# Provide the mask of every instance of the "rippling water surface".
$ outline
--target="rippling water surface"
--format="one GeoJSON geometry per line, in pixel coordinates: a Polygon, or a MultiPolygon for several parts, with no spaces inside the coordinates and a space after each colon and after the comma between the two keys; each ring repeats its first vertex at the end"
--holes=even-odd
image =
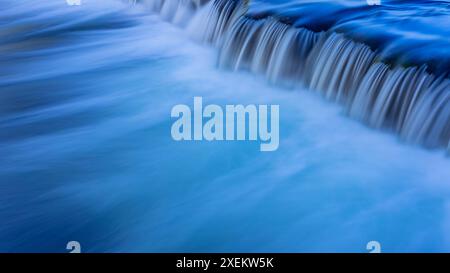
{"type": "MultiPolygon", "coordinates": [[[[367,43],[373,48],[379,50],[384,59],[394,62],[398,62],[410,65],[420,65],[427,63],[429,68],[439,73],[447,73],[450,69],[450,2],[433,0],[381,0],[381,5],[369,5],[363,0],[340,0],[336,1],[322,0],[255,0],[251,2],[250,14],[257,17],[266,16],[274,16],[299,27],[304,27],[316,31],[332,30],[344,33],[349,37],[367,43]]],[[[370,0],[366,2],[377,2],[370,0]]]]}
{"type": "MultiPolygon", "coordinates": [[[[235,72],[217,68],[218,52],[213,47],[195,42],[188,32],[163,20],[140,5],[132,6],[116,1],[83,1],[82,7],[67,6],[64,1],[1,1],[0,23],[0,250],[17,252],[42,251],[64,252],[67,241],[78,240],[85,252],[181,252],[185,251],[204,252],[281,252],[366,251],[366,242],[373,240],[381,242],[384,251],[450,251],[450,161],[443,150],[431,150],[403,143],[394,134],[370,128],[347,117],[342,107],[325,100],[319,95],[300,88],[291,91],[268,84],[259,76],[245,71],[235,72]],[[170,108],[179,103],[192,104],[193,96],[203,96],[205,104],[280,104],[280,149],[271,153],[261,153],[256,142],[174,142],[170,135],[170,108]]],[[[423,17],[398,28],[388,20],[396,8],[385,10],[387,20],[353,27],[371,16],[348,21],[348,11],[331,27],[352,29],[354,33],[370,28],[388,29],[387,35],[411,28],[434,37],[412,35],[418,39],[437,39],[420,50],[423,57],[448,56],[448,6],[447,2],[427,1],[408,1],[416,14],[433,12],[447,16],[423,17]],[[423,20],[437,20],[429,29],[414,27],[423,20]]],[[[291,1],[293,5],[302,2],[330,7],[321,11],[341,10],[341,4],[353,6],[355,1],[291,1]]],[[[271,9],[301,12],[304,7],[295,8],[279,1],[271,1],[271,9]]],[[[259,13],[270,5],[252,3],[250,10],[259,13]]],[[[403,46],[404,40],[393,39],[385,48],[403,46]]],[[[311,12],[311,18],[297,21],[300,25],[315,21],[311,12]]]]}

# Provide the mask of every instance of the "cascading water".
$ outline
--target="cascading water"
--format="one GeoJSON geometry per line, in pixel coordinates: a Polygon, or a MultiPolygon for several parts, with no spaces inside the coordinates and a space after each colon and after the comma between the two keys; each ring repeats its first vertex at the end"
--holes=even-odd
{"type": "Polygon", "coordinates": [[[233,25],[234,21],[241,17],[244,13],[241,2],[232,0],[233,1],[210,1],[206,6],[193,20],[188,28],[188,30],[195,39],[199,41],[213,44],[219,46],[223,36],[227,33],[229,28],[233,25]]]}
{"type": "MultiPolygon", "coordinates": [[[[346,108],[349,115],[375,128],[390,130],[400,135],[405,141],[422,145],[429,148],[450,147],[450,80],[444,77],[438,77],[426,71],[426,66],[405,68],[398,65],[391,65],[384,63],[382,57],[365,44],[347,39],[345,35],[330,31],[314,32],[304,28],[297,28],[272,17],[254,18],[246,14],[248,2],[232,0],[212,0],[207,3],[194,17],[189,23],[188,30],[195,39],[215,45],[219,50],[218,66],[234,70],[248,70],[252,72],[265,75],[270,82],[288,86],[302,85],[321,93],[328,99],[342,103],[346,108]]],[[[167,14],[178,14],[187,1],[160,1],[151,1],[156,11],[161,10],[163,17],[168,18],[167,14]]],[[[196,7],[203,6],[197,2],[196,7]]]]}
{"type": "Polygon", "coordinates": [[[183,26],[194,14],[207,0],[179,0],[175,1],[171,0],[156,0],[148,1],[142,0],[143,4],[152,11],[160,13],[162,18],[177,25],[183,26]]]}

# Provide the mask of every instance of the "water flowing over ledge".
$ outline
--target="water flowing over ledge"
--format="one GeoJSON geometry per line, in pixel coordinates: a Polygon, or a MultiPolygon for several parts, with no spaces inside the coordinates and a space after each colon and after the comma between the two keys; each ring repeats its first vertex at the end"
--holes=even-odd
{"type": "Polygon", "coordinates": [[[305,28],[297,28],[271,17],[255,18],[247,15],[248,1],[232,0],[147,0],[142,2],[153,11],[160,13],[164,19],[186,28],[195,40],[213,45],[219,49],[218,67],[234,70],[245,70],[265,76],[269,82],[289,87],[303,86],[311,90],[319,92],[328,99],[343,104],[348,115],[369,125],[374,128],[391,131],[399,135],[404,141],[430,148],[445,148],[450,152],[450,80],[444,76],[437,76],[428,72],[426,65],[405,67],[386,63],[379,54],[363,43],[353,41],[343,34],[330,31],[314,32],[305,28]]]}

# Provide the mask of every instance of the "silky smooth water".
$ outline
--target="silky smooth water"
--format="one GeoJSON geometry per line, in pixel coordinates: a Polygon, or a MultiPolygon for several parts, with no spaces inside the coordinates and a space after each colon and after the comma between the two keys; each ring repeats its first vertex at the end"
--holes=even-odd
{"type": "Polygon", "coordinates": [[[347,117],[342,108],[316,94],[300,88],[288,90],[269,85],[259,76],[244,71],[234,72],[217,68],[218,52],[212,47],[194,42],[188,33],[144,9],[106,1],[85,1],[82,10],[67,6],[59,1],[44,1],[39,5],[23,0],[15,6],[9,4],[1,13],[1,21],[10,23],[0,26],[2,37],[0,66],[0,251],[64,251],[68,241],[80,241],[83,252],[283,252],[366,251],[366,243],[373,240],[381,242],[383,251],[450,251],[450,162],[442,150],[432,151],[400,142],[395,135],[370,128],[347,117]],[[170,134],[172,106],[182,103],[191,105],[194,96],[202,96],[206,104],[280,104],[280,147],[276,152],[261,153],[256,142],[174,142],[170,134]]]}

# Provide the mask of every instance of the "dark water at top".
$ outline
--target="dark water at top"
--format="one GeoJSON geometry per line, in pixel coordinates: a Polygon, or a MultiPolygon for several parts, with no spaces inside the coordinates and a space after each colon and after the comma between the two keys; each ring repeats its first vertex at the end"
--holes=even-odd
{"type": "Polygon", "coordinates": [[[333,30],[344,33],[349,37],[367,43],[374,49],[379,50],[384,58],[391,61],[409,65],[419,65],[427,63],[434,72],[448,74],[450,70],[450,2],[444,1],[398,0],[382,0],[380,5],[370,5],[364,0],[343,0],[339,1],[315,0],[294,0],[288,1],[266,0],[255,0],[251,2],[250,14],[258,17],[271,15],[296,26],[308,28],[315,31],[333,30]]]}

